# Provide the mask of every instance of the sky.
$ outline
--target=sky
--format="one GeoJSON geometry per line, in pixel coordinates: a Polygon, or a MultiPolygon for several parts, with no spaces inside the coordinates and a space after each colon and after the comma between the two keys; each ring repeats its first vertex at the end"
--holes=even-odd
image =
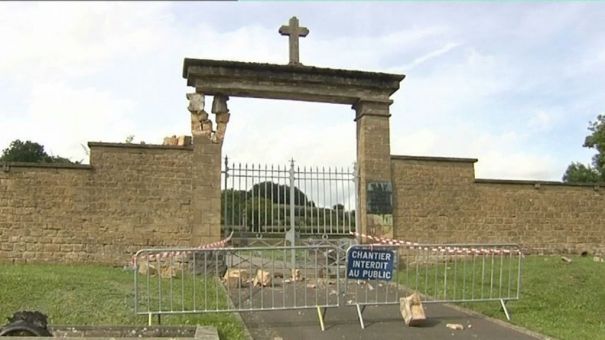
{"type": "MultiPolygon", "coordinates": [[[[6,148],[13,139],[30,140],[42,144],[49,153],[88,163],[87,141],[123,142],[132,134],[136,143],[161,144],[164,136],[191,134],[185,94],[193,91],[181,76],[184,57],[284,64],[288,63],[288,39],[277,32],[294,14],[311,33],[300,41],[300,62],[310,66],[406,74],[391,106],[391,154],[476,158],[476,178],[559,180],[571,161],[589,163],[594,151],[582,147],[589,123],[605,110],[605,2],[458,2],[385,2],[128,2],[0,3],[0,149],[6,148]]],[[[293,158],[300,165],[351,166],[355,160],[355,132],[354,113],[350,106],[231,97],[228,103],[231,115],[222,152],[234,162],[282,164],[293,158]]]]}

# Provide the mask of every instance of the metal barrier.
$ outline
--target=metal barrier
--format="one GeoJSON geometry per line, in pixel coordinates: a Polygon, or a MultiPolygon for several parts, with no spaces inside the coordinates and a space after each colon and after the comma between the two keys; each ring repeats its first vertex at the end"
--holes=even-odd
{"type": "Polygon", "coordinates": [[[144,249],[136,252],[134,264],[134,308],[136,314],[148,315],[150,325],[153,316],[194,313],[217,312],[241,312],[317,308],[320,325],[324,330],[324,317],[327,308],[339,306],[340,279],[339,266],[340,254],[336,246],[317,245],[313,246],[204,249],[197,248],[179,249],[144,249]]]}
{"type": "MultiPolygon", "coordinates": [[[[344,285],[346,304],[356,306],[361,327],[364,328],[362,313],[367,305],[400,304],[400,298],[407,296],[414,292],[421,293],[423,303],[450,303],[499,301],[508,319],[511,319],[505,304],[511,300],[518,300],[521,287],[521,278],[522,254],[518,245],[512,244],[493,244],[489,245],[463,244],[440,245],[434,244],[417,244],[413,246],[385,245],[355,245],[347,250],[348,268],[352,265],[349,255],[351,251],[358,249],[373,250],[392,250],[394,257],[392,277],[375,280],[355,280],[347,279],[344,285]]],[[[369,267],[374,265],[359,262],[358,267],[369,267]]],[[[353,273],[347,273],[346,277],[354,276],[353,273]]]]}

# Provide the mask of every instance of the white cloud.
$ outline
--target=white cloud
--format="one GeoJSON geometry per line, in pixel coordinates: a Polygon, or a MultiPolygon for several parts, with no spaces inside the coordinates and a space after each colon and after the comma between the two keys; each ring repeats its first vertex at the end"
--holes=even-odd
{"type": "Polygon", "coordinates": [[[455,48],[461,45],[460,43],[447,42],[443,47],[436,50],[434,50],[426,54],[421,56],[414,59],[411,64],[404,68],[409,71],[411,69],[425,62],[445,54],[455,48]]]}
{"type": "MultiPolygon", "coordinates": [[[[333,6],[328,14],[316,9],[309,18],[312,34],[301,41],[301,61],[307,65],[407,74],[400,91],[395,95],[391,121],[392,152],[480,158],[476,172],[483,177],[533,178],[541,174],[558,179],[550,169],[563,162],[527,145],[538,145],[535,135],[526,135],[528,125],[536,132],[554,131],[574,118],[580,111],[602,106],[602,93],[594,92],[604,55],[597,47],[598,38],[584,33],[585,41],[570,52],[552,53],[554,46],[570,46],[556,39],[571,33],[577,20],[596,7],[582,6],[507,6],[504,17],[492,16],[494,6],[412,6],[423,11],[407,11],[406,4],[383,5],[377,10],[367,4],[350,10],[333,6]],[[574,80],[574,111],[564,112],[569,106],[562,107],[557,71],[567,64],[565,83],[574,80]],[[322,35],[312,24],[321,20],[324,29],[335,27],[352,34],[322,35]],[[371,17],[373,26],[390,28],[373,30],[345,29],[371,17]],[[576,55],[583,56],[578,63],[565,63],[576,55]],[[505,167],[502,158],[515,161],[515,166],[505,167]],[[546,55],[534,46],[552,47],[546,55]],[[516,29],[503,25],[514,19],[516,29]],[[389,8],[399,12],[381,16],[389,8]],[[469,14],[482,20],[469,20],[469,14]]],[[[78,159],[83,158],[79,144],[89,140],[122,141],[131,134],[149,143],[160,142],[165,135],[190,133],[184,93],[191,91],[180,76],[183,57],[279,63],[287,63],[287,39],[276,34],[281,20],[273,27],[264,22],[269,7],[207,4],[135,3],[29,3],[23,4],[1,3],[0,8],[0,49],[0,86],[8,86],[17,95],[9,97],[0,92],[0,102],[18,103],[0,109],[1,126],[0,141],[4,146],[13,139],[26,137],[45,144],[52,152],[78,159]],[[220,26],[221,20],[203,20],[204,15],[219,16],[224,9],[226,18],[237,18],[241,22],[220,26]],[[191,7],[203,14],[185,18],[178,16],[191,7]]],[[[232,118],[227,131],[225,150],[234,160],[281,163],[292,157],[306,164],[350,164],[355,158],[355,127],[352,110],[344,106],[231,99],[232,118]]],[[[590,32],[596,23],[582,21],[583,32],[590,32]]],[[[296,11],[298,5],[282,5],[280,11],[296,11]]]]}
{"type": "Polygon", "coordinates": [[[542,155],[526,153],[518,151],[504,149],[503,151],[499,150],[492,150],[488,152],[482,152],[479,157],[479,162],[475,163],[476,178],[504,179],[535,180],[560,180],[562,174],[557,171],[553,159],[547,155],[542,155]]]}
{"type": "Polygon", "coordinates": [[[545,130],[551,127],[554,122],[555,117],[554,119],[553,115],[543,110],[538,110],[540,111],[535,112],[528,122],[528,127],[540,130],[545,130]]]}
{"type": "Polygon", "coordinates": [[[349,166],[355,161],[355,124],[353,120],[354,113],[348,106],[329,104],[303,103],[288,101],[257,100],[253,99],[243,100],[233,99],[230,103],[231,118],[228,127],[223,152],[236,162],[285,164],[289,159],[294,158],[299,165],[316,166],[328,165],[349,166]]]}
{"type": "Polygon", "coordinates": [[[88,160],[81,146],[89,141],[123,141],[133,128],[133,124],[128,117],[129,113],[136,109],[136,104],[126,99],[118,98],[107,92],[92,88],[72,88],[62,83],[41,83],[31,90],[31,94],[27,99],[27,104],[25,112],[19,120],[8,121],[7,126],[3,126],[3,132],[0,142],[4,145],[15,139],[30,139],[45,146],[47,152],[55,155],[66,156],[74,160],[84,160],[87,164],[88,160]]]}
{"type": "Polygon", "coordinates": [[[508,131],[498,134],[482,132],[469,124],[452,125],[448,128],[437,128],[421,130],[408,135],[392,137],[392,154],[408,155],[473,158],[478,158],[479,162],[475,163],[476,178],[486,178],[560,180],[560,174],[553,157],[533,151],[528,151],[523,148],[524,144],[528,143],[528,135],[522,135],[514,131],[508,131]]]}
{"type": "Polygon", "coordinates": [[[108,62],[118,62],[122,58],[134,58],[143,57],[160,48],[163,41],[168,40],[165,28],[169,21],[163,13],[166,6],[160,3],[151,3],[141,6],[131,3],[69,3],[33,3],[14,5],[4,5],[0,7],[0,21],[2,25],[0,32],[0,40],[7,49],[0,59],[0,74],[7,74],[22,77],[35,77],[31,81],[44,76],[80,76],[94,71],[96,67],[108,62]]]}

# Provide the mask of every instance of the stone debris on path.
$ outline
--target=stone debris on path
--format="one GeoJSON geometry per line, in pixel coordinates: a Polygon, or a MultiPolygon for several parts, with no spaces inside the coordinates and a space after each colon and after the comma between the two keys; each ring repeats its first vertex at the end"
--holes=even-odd
{"type": "Polygon", "coordinates": [[[407,326],[415,326],[421,323],[426,320],[426,316],[421,301],[420,297],[417,293],[413,293],[411,296],[405,297],[400,298],[400,311],[404,320],[404,321],[407,326]]]}
{"type": "Polygon", "coordinates": [[[292,269],[291,272],[291,276],[293,281],[298,282],[303,281],[304,279],[300,270],[298,269],[292,269]]]}
{"type": "Polygon", "coordinates": [[[260,286],[265,287],[271,285],[272,280],[271,279],[272,277],[270,272],[259,269],[258,269],[256,273],[256,275],[253,281],[253,285],[256,286],[260,286]]]}
{"type": "Polygon", "coordinates": [[[249,278],[249,272],[245,269],[229,268],[226,272],[224,276],[224,281],[226,285],[230,288],[237,288],[242,287],[244,283],[248,282],[249,278]]]}
{"type": "Polygon", "coordinates": [[[455,324],[449,323],[445,325],[447,326],[446,327],[451,329],[454,330],[464,330],[464,326],[461,324],[455,324]]]}

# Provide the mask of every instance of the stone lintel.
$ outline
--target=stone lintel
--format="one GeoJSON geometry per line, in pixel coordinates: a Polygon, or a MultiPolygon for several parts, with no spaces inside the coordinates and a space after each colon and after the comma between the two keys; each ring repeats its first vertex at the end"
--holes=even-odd
{"type": "Polygon", "coordinates": [[[362,98],[378,102],[388,102],[389,98],[399,87],[400,81],[404,79],[404,75],[325,68],[297,65],[284,65],[228,61],[195,59],[186,58],[184,62],[183,76],[187,81],[188,86],[195,86],[197,92],[209,95],[222,94],[228,96],[295,100],[355,105],[362,98]]]}

